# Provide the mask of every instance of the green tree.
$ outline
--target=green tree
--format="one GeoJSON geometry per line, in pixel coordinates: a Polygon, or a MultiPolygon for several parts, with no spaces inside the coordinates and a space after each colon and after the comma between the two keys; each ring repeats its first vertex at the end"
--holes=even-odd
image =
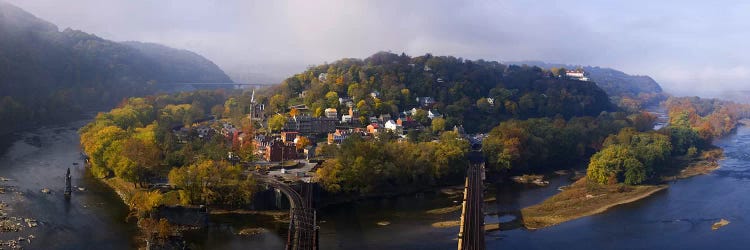
{"type": "Polygon", "coordinates": [[[287,119],[284,115],[280,114],[277,114],[268,119],[268,125],[271,130],[275,131],[279,131],[283,128],[287,121],[287,119]]]}
{"type": "Polygon", "coordinates": [[[287,102],[286,98],[282,95],[280,94],[276,94],[269,99],[269,111],[273,113],[281,113],[285,112],[286,108],[287,102]]]}
{"type": "Polygon", "coordinates": [[[338,107],[339,105],[339,104],[338,97],[339,99],[338,93],[331,91],[325,95],[325,96],[327,107],[338,107]]]}
{"type": "Polygon", "coordinates": [[[433,119],[431,123],[432,127],[432,131],[437,134],[444,130],[445,130],[446,122],[446,120],[442,118],[438,117],[437,117],[433,119]]]}
{"type": "Polygon", "coordinates": [[[590,161],[587,171],[587,177],[592,181],[602,184],[610,184],[621,181],[629,185],[635,185],[643,183],[647,180],[649,171],[644,164],[639,161],[633,153],[629,150],[627,146],[621,145],[612,145],[593,155],[590,161]]]}
{"type": "Polygon", "coordinates": [[[429,123],[430,125],[430,120],[428,117],[427,111],[421,109],[417,109],[415,113],[412,115],[413,119],[421,124],[427,126],[429,123]]]}

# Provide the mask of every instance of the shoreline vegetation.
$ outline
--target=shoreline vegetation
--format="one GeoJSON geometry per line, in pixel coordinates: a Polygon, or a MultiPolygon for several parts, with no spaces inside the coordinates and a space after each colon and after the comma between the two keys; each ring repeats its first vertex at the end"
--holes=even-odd
{"type": "MultiPolygon", "coordinates": [[[[523,224],[525,228],[534,230],[556,225],[565,222],[604,212],[613,207],[624,204],[635,202],[650,196],[669,187],[667,183],[656,185],[628,185],[622,184],[606,185],[589,182],[587,177],[583,177],[559,193],[552,196],[540,203],[522,209],[523,224]]],[[[684,168],[675,175],[661,178],[663,182],[687,178],[710,173],[720,167],[718,163],[719,157],[714,157],[722,154],[722,149],[712,149],[702,156],[685,163],[684,168]]]]}
{"type": "MultiPolygon", "coordinates": [[[[537,204],[523,208],[520,212],[523,218],[520,226],[532,230],[541,229],[584,217],[602,213],[613,207],[642,200],[668,188],[667,182],[707,174],[719,168],[718,159],[719,161],[724,150],[716,148],[707,151],[699,157],[691,159],[679,159],[677,166],[685,166],[681,168],[676,168],[671,172],[675,175],[661,177],[662,184],[654,185],[598,184],[593,182],[589,183],[587,177],[580,178],[560,192],[537,204]]],[[[443,215],[461,210],[461,204],[457,205],[427,210],[425,213],[433,215],[443,215]]],[[[450,228],[459,226],[461,221],[455,220],[433,222],[431,226],[435,228],[450,228]]],[[[503,230],[516,227],[505,227],[497,223],[485,224],[485,230],[489,231],[496,230],[503,230]]],[[[486,203],[495,199],[485,199],[486,203]]]]}

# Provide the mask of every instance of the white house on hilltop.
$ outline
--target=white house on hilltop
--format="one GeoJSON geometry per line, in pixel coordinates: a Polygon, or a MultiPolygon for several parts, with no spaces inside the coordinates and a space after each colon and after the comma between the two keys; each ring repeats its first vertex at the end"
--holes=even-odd
{"type": "Polygon", "coordinates": [[[585,76],[585,72],[583,70],[579,69],[575,70],[566,70],[566,74],[565,72],[566,77],[576,80],[583,81],[588,81],[589,79],[589,78],[585,76]]]}

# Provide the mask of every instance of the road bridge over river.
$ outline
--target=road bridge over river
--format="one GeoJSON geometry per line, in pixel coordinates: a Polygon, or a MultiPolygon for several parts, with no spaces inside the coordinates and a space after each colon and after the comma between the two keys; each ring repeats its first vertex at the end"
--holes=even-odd
{"type": "Polygon", "coordinates": [[[184,83],[165,83],[165,85],[169,85],[177,87],[182,86],[188,86],[197,89],[222,89],[220,88],[228,89],[232,89],[255,88],[261,88],[271,86],[273,86],[269,84],[247,83],[238,83],[232,82],[226,83],[204,82],[188,82],[184,83]]]}

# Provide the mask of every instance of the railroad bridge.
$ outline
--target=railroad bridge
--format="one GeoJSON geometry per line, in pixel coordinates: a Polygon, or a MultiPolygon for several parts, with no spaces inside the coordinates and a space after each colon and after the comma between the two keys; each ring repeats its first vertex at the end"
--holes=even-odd
{"type": "Polygon", "coordinates": [[[483,194],[484,190],[483,181],[485,178],[485,159],[481,151],[482,144],[481,140],[470,140],[472,148],[467,155],[469,163],[465,180],[464,192],[458,237],[458,250],[484,250],[486,247],[484,236],[485,232],[484,221],[484,212],[483,208],[484,202],[483,194]]]}
{"type": "Polygon", "coordinates": [[[290,219],[289,230],[287,235],[286,250],[315,250],[319,249],[318,235],[319,229],[317,225],[317,215],[315,210],[312,206],[312,197],[313,187],[311,183],[304,183],[301,187],[301,194],[290,186],[282,182],[273,179],[267,176],[256,175],[257,180],[270,186],[278,190],[286,195],[290,203],[290,219]]]}
{"type": "Polygon", "coordinates": [[[484,238],[485,231],[484,230],[483,193],[484,189],[483,186],[484,164],[471,164],[467,171],[467,176],[465,180],[465,186],[462,207],[462,211],[458,236],[458,250],[483,250],[486,248],[484,238]]]}

